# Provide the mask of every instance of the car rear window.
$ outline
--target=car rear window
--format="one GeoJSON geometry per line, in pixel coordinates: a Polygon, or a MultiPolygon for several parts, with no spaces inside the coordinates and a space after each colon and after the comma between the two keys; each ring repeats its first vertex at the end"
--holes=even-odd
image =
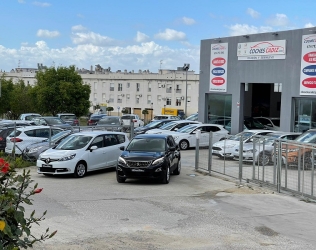
{"type": "Polygon", "coordinates": [[[76,119],[77,119],[75,115],[60,115],[60,118],[65,120],[76,119]]]}
{"type": "Polygon", "coordinates": [[[135,116],[131,115],[133,116],[129,115],[125,115],[127,116],[122,116],[121,119],[126,120],[135,119],[135,116]]]}

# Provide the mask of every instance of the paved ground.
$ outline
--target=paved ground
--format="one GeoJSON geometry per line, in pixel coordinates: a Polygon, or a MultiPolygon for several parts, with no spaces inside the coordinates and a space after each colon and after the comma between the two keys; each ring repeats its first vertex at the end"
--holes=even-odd
{"type": "Polygon", "coordinates": [[[316,223],[315,204],[303,202],[299,198],[275,193],[270,189],[248,184],[239,185],[235,180],[219,178],[194,171],[192,152],[183,150],[182,171],[181,176],[172,176],[171,182],[167,185],[145,181],[129,181],[123,184],[118,184],[115,179],[115,171],[109,170],[92,174],[82,179],[77,179],[69,177],[47,177],[36,174],[36,167],[31,167],[33,179],[43,188],[43,192],[35,197],[32,209],[36,209],[36,214],[48,209],[46,220],[42,222],[40,228],[35,227],[33,233],[38,234],[48,227],[52,230],[58,229],[56,236],[42,244],[36,245],[34,249],[114,249],[193,249],[312,249],[316,249],[316,244],[314,228],[316,223]]]}

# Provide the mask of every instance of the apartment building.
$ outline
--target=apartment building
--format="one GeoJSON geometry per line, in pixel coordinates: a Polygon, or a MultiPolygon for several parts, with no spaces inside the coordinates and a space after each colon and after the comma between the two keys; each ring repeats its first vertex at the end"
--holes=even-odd
{"type": "MultiPolygon", "coordinates": [[[[91,104],[90,111],[94,113],[99,106],[103,111],[108,107],[113,107],[114,111],[110,113],[121,115],[123,109],[130,113],[135,113],[148,120],[152,118],[154,115],[175,113],[179,111],[185,112],[189,115],[198,111],[199,75],[192,71],[183,69],[183,67],[179,67],[175,70],[159,69],[158,73],[153,73],[148,70],[140,70],[137,72],[124,70],[124,71],[119,70],[113,73],[110,68],[103,69],[100,65],[96,65],[93,69],[92,65],[89,69],[76,69],[81,76],[84,84],[89,84],[91,88],[90,100],[91,104]],[[145,118],[142,112],[146,108],[149,114],[145,118]]],[[[45,70],[45,66],[39,63],[37,68],[17,68],[9,72],[5,72],[5,78],[11,78],[16,82],[22,79],[28,84],[32,85],[36,83],[35,75],[38,70],[45,70]]]]}

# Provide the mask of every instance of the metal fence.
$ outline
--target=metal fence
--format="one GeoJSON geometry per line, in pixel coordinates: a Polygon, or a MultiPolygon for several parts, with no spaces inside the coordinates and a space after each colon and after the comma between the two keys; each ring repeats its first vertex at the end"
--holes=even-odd
{"type": "MultiPolygon", "coordinates": [[[[210,133],[209,143],[209,147],[203,147],[197,146],[195,149],[195,169],[206,171],[210,174],[215,173],[227,176],[234,178],[240,182],[252,182],[264,185],[270,186],[279,192],[283,191],[290,192],[311,198],[316,198],[316,188],[314,184],[316,144],[298,143],[294,141],[274,139],[273,143],[267,144],[268,137],[264,136],[258,136],[254,137],[251,143],[251,148],[248,143],[246,151],[244,148],[245,146],[241,138],[239,145],[234,148],[236,157],[232,158],[221,157],[212,154],[212,133],[210,133]],[[252,152],[252,157],[248,155],[252,152]]],[[[199,139],[197,138],[197,145],[199,145],[199,139]]]]}

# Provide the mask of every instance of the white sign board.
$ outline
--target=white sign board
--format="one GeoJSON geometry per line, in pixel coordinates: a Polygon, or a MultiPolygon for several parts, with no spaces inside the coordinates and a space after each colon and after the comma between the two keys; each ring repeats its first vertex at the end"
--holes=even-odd
{"type": "Polygon", "coordinates": [[[211,91],[222,92],[226,92],[227,90],[227,70],[228,48],[228,43],[222,43],[218,44],[212,44],[211,47],[211,56],[210,77],[210,86],[209,90],[211,91]]]}
{"type": "Polygon", "coordinates": [[[310,35],[306,35],[302,36],[302,49],[301,62],[300,83],[300,95],[316,95],[316,34],[312,34],[310,35]]]}
{"type": "Polygon", "coordinates": [[[266,60],[281,59],[285,59],[286,55],[286,40],[276,40],[272,41],[264,41],[245,43],[238,43],[237,48],[237,52],[238,60],[266,60]]]}

